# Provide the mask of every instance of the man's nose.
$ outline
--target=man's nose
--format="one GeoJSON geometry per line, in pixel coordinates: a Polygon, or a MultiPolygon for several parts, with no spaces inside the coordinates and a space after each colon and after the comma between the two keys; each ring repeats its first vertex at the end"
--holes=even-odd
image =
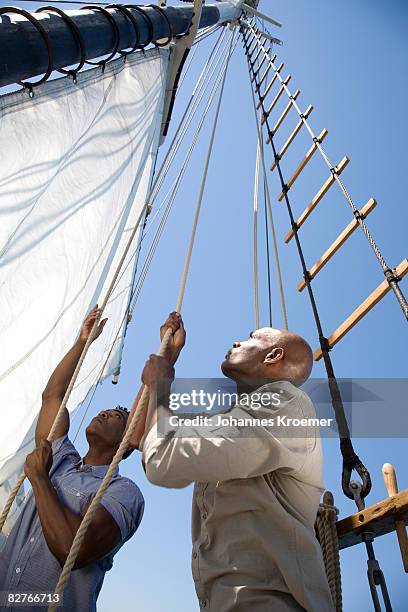
{"type": "Polygon", "coordinates": [[[233,343],[233,348],[237,348],[241,346],[241,343],[238,341],[237,341],[233,343]]]}
{"type": "Polygon", "coordinates": [[[105,418],[109,417],[108,416],[108,413],[105,411],[101,411],[100,413],[100,417],[101,416],[105,418]]]}

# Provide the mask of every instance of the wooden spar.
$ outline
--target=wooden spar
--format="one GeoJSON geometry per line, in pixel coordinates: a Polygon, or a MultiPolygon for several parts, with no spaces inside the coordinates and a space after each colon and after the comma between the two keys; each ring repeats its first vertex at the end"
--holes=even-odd
{"type": "MultiPolygon", "coordinates": [[[[397,519],[395,521],[395,531],[396,529],[404,570],[408,574],[408,538],[405,524],[405,520],[397,519]]],[[[398,494],[398,488],[395,470],[392,464],[386,462],[383,466],[382,471],[383,477],[387,492],[390,498],[398,494]]]]}
{"type": "MultiPolygon", "coordinates": [[[[44,74],[48,67],[48,55],[45,45],[36,29],[30,21],[14,14],[10,8],[10,16],[0,18],[0,64],[3,68],[0,77],[0,87],[44,74]]],[[[110,21],[100,11],[88,10],[66,10],[65,13],[79,29],[86,51],[87,60],[110,54],[115,48],[115,35],[110,21]]],[[[48,35],[51,42],[52,52],[52,62],[54,70],[77,64],[80,58],[80,50],[71,28],[56,13],[35,13],[34,18],[39,21],[48,35]]],[[[138,11],[128,7],[138,27],[141,45],[166,39],[169,34],[169,27],[166,21],[158,11],[148,7],[139,7],[146,13],[147,19],[138,11]],[[152,30],[149,34],[149,22],[152,30]]],[[[200,29],[234,20],[239,17],[241,9],[229,2],[220,2],[215,5],[203,5],[199,26],[200,29]]],[[[184,36],[188,31],[192,20],[193,6],[182,6],[172,7],[168,6],[163,8],[171,23],[174,36],[184,36]]],[[[114,19],[119,30],[120,40],[120,49],[128,49],[135,44],[135,29],[129,25],[129,19],[121,12],[113,8],[107,9],[114,19]]]]}
{"type": "MultiPolygon", "coordinates": [[[[391,287],[387,280],[384,280],[358,307],[331,335],[328,339],[328,346],[331,348],[337,344],[375,305],[390,291],[391,287]]],[[[397,267],[395,271],[398,279],[402,279],[408,272],[408,259],[404,259],[397,267]]],[[[314,352],[314,357],[315,361],[321,360],[322,354],[321,347],[314,352]]]]}
{"type": "MultiPolygon", "coordinates": [[[[310,214],[322,199],[332,185],[334,184],[335,180],[333,174],[331,174],[313,198],[310,203],[302,213],[296,222],[298,228],[302,226],[310,214]]],[[[339,176],[348,164],[350,160],[346,155],[336,167],[337,173],[339,176]]],[[[294,230],[290,230],[284,239],[285,243],[288,243],[293,237],[295,233],[294,230]]]]}
{"type": "Polygon", "coordinates": [[[336,526],[339,542],[339,548],[343,549],[362,542],[362,533],[369,531],[376,537],[389,533],[395,530],[395,519],[403,520],[406,525],[408,522],[408,489],[398,493],[391,497],[341,520],[337,521],[336,526]]]}
{"type": "MultiPolygon", "coordinates": [[[[288,181],[287,184],[288,189],[292,187],[292,186],[303,170],[312,158],[317,149],[317,144],[314,142],[310,149],[307,152],[305,156],[293,174],[288,181]]],[[[328,134],[328,130],[324,128],[318,137],[318,141],[321,142],[325,139],[328,134]]],[[[284,192],[281,192],[277,200],[282,201],[284,197],[284,192]]]]}
{"type": "Polygon", "coordinates": [[[271,113],[273,109],[282,95],[284,91],[284,86],[288,84],[289,83],[291,79],[291,75],[288,75],[284,81],[283,80],[283,85],[282,85],[277,93],[265,115],[262,118],[261,126],[262,125],[263,125],[271,113]]]}
{"type": "MultiPolygon", "coordinates": [[[[281,160],[288,148],[304,124],[304,123],[301,119],[295,127],[293,131],[281,149],[278,154],[281,160]]],[[[309,116],[313,110],[313,106],[309,105],[304,114],[305,119],[309,116]]],[[[270,168],[272,172],[276,167],[276,162],[273,162],[270,168]]]]}
{"type": "MultiPolygon", "coordinates": [[[[291,100],[289,102],[285,108],[281,115],[272,129],[272,136],[274,136],[286,117],[293,104],[293,100],[297,99],[301,92],[298,88],[294,93],[291,100]]],[[[271,139],[270,138],[268,135],[267,144],[270,144],[271,139]]]]}
{"type": "MultiPolygon", "coordinates": [[[[281,63],[280,65],[275,72],[275,73],[271,80],[268,84],[263,94],[261,96],[260,94],[260,99],[257,104],[257,110],[259,110],[264,100],[268,94],[273,85],[277,78],[278,73],[281,71],[284,66],[284,63],[281,63]]],[[[259,88],[260,88],[263,81],[261,80],[259,84],[259,88]]],[[[267,71],[265,71],[265,73],[264,77],[266,77],[267,71]]]]}
{"type": "MultiPolygon", "coordinates": [[[[310,278],[314,278],[317,274],[328,262],[345,242],[353,233],[358,228],[358,221],[354,218],[338,237],[315,264],[310,268],[309,273],[310,278]]],[[[364,217],[368,216],[376,206],[377,203],[375,199],[371,198],[362,209],[361,212],[364,217]]],[[[304,279],[302,279],[297,286],[298,291],[302,291],[306,287],[306,283],[304,279]]]]}

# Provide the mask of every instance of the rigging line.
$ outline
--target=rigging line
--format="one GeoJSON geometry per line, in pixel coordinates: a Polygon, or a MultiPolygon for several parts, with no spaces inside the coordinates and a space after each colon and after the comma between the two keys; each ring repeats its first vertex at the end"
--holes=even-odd
{"type": "MultiPolygon", "coordinates": [[[[54,591],[54,594],[62,594],[68,580],[88,528],[103,496],[108,488],[117,467],[128,449],[131,438],[142,413],[145,409],[148,402],[148,390],[145,385],[138,406],[118,449],[102,481],[101,485],[88,508],[75,536],[69,553],[54,591]]],[[[187,277],[189,269],[199,216],[214,142],[229,63],[232,52],[232,45],[236,32],[234,31],[231,37],[230,53],[224,74],[210,142],[195,215],[184,269],[178,297],[176,310],[180,312],[182,305],[187,277]]],[[[160,345],[158,355],[163,356],[166,350],[172,334],[170,327],[166,332],[160,345]]],[[[57,612],[58,607],[54,602],[49,608],[49,612],[57,612]]]]}
{"type": "MultiPolygon", "coordinates": [[[[330,171],[335,181],[338,185],[346,201],[349,205],[357,221],[372,249],[382,269],[388,283],[393,291],[396,298],[405,316],[408,322],[408,303],[399,285],[399,280],[395,273],[388,265],[384,259],[367,226],[359,210],[355,205],[340,177],[336,166],[333,165],[321,143],[314,133],[307,120],[283,79],[277,70],[274,63],[267,50],[258,37],[257,44],[263,51],[276,74],[281,84],[292,103],[294,107],[330,171]]],[[[249,26],[254,36],[256,36],[256,31],[251,22],[249,22],[249,26]]]]}
{"type": "Polygon", "coordinates": [[[176,312],[180,312],[184,296],[187,278],[190,266],[192,253],[194,245],[197,227],[208,174],[209,165],[211,158],[215,137],[225,86],[228,69],[231,57],[234,51],[233,45],[235,37],[236,31],[234,30],[231,37],[229,53],[224,71],[222,83],[217,106],[215,114],[213,127],[206,159],[195,216],[193,223],[193,227],[191,236],[184,270],[182,278],[178,297],[177,301],[176,312]]]}
{"type": "Polygon", "coordinates": [[[262,129],[259,123],[258,118],[255,99],[251,86],[254,114],[258,136],[261,140],[261,158],[264,181],[264,185],[266,188],[266,195],[273,242],[275,262],[279,288],[283,320],[285,329],[288,330],[288,320],[286,302],[284,291],[283,280],[278,247],[278,242],[277,240],[272,207],[269,186],[267,179],[267,173],[264,150],[262,129]]]}
{"type": "Polygon", "coordinates": [[[253,209],[253,272],[254,280],[253,278],[255,322],[255,329],[259,329],[259,305],[258,282],[258,208],[259,186],[260,155],[260,141],[258,136],[257,143],[254,186],[253,209]]]}
{"type": "Polygon", "coordinates": [[[213,26],[208,29],[208,32],[204,33],[201,35],[196,37],[195,41],[193,42],[192,47],[194,47],[210,36],[219,29],[224,27],[223,26],[218,24],[215,26],[213,26]]]}
{"type": "MultiPolygon", "coordinates": [[[[329,352],[327,339],[324,335],[313,291],[308,274],[302,246],[299,237],[287,191],[285,190],[284,196],[289,217],[295,233],[295,241],[306,284],[313,315],[317,329],[327,375],[330,394],[338,428],[338,433],[340,440],[340,448],[343,460],[342,479],[342,488],[344,493],[349,499],[353,499],[351,480],[352,471],[356,470],[363,482],[361,493],[363,498],[371,491],[371,478],[369,472],[354,450],[344,409],[342,398],[329,352]]],[[[258,86],[258,93],[259,89],[257,78],[250,61],[248,43],[245,34],[241,28],[248,65],[248,73],[258,131],[260,134],[260,129],[257,120],[255,96],[253,87],[258,86]],[[251,80],[251,72],[253,77],[253,84],[251,80]]],[[[273,133],[270,127],[264,101],[260,98],[261,106],[276,163],[280,181],[283,191],[285,183],[274,141],[273,133]]]]}
{"type": "Polygon", "coordinates": [[[216,56],[216,52],[222,44],[225,35],[223,30],[215,44],[213,49],[202,71],[188,103],[168,149],[162,162],[148,198],[150,206],[154,202],[178,150],[184,138],[204,94],[220,60],[220,55],[216,56]]]}
{"type": "MultiPolygon", "coordinates": [[[[226,49],[226,53],[222,61],[222,65],[219,73],[210,93],[209,97],[198,126],[197,127],[191,144],[182,166],[181,170],[178,174],[176,179],[172,186],[166,195],[159,209],[162,208],[167,199],[171,195],[171,202],[170,206],[172,206],[178,190],[190,160],[199,135],[204,124],[205,120],[220,84],[225,66],[228,59],[228,49],[226,49]]],[[[134,255],[133,253],[118,279],[118,283],[125,272],[127,267],[129,266],[134,255]]],[[[129,316],[132,316],[135,305],[135,303],[130,308],[129,312],[129,316]]],[[[152,225],[154,220],[148,225],[147,233],[152,225]]],[[[137,301],[137,298],[141,290],[139,290],[135,299],[134,302],[137,301]]],[[[235,50],[238,40],[236,40],[233,49],[235,50]]],[[[146,262],[145,262],[142,269],[141,274],[142,275],[146,262]]],[[[140,282],[140,276],[139,280],[136,284],[136,288],[140,282]]],[[[142,283],[144,282],[144,277],[142,283]]]]}
{"type": "Polygon", "coordinates": [[[265,230],[266,248],[267,270],[268,292],[268,302],[269,322],[269,326],[272,327],[272,306],[271,283],[270,256],[269,241],[269,237],[268,216],[267,207],[266,184],[266,178],[264,177],[263,185],[264,197],[264,218],[265,230]]]}
{"type": "MultiPolygon", "coordinates": [[[[163,230],[175,198],[175,189],[177,193],[180,184],[192,155],[193,150],[204,122],[201,122],[197,129],[189,152],[186,157],[182,168],[176,180],[157,211],[156,217],[173,190],[172,198],[168,203],[148,254],[145,259],[143,266],[138,279],[133,288],[130,299],[133,303],[130,306],[129,311],[126,311],[125,316],[131,319],[145,279],[163,230]]],[[[107,363],[123,323],[123,318],[119,329],[106,359],[94,384],[94,388],[85,410],[77,431],[73,441],[75,442],[84,421],[91,405],[98,386],[100,382],[107,363]]],[[[218,78],[210,95],[211,99],[204,112],[206,117],[221,81],[222,74],[227,58],[226,57],[218,78]]],[[[147,234],[155,220],[153,220],[147,229],[145,235],[147,234]]],[[[236,39],[234,50],[238,41],[236,39]]]]}
{"type": "MultiPolygon", "coordinates": [[[[199,135],[204,124],[205,119],[213,101],[220,84],[223,72],[227,58],[225,58],[219,77],[214,85],[201,120],[196,129],[191,145],[187,154],[181,170],[173,186],[173,192],[162,219],[161,223],[165,224],[166,222],[180,185],[186,171],[194,150],[199,135]]],[[[130,316],[132,316],[149,266],[158,242],[158,240],[154,246],[152,243],[151,249],[146,259],[150,260],[146,264],[147,268],[141,281],[141,286],[136,288],[136,294],[130,312],[130,316]]],[[[160,228],[160,232],[163,232],[164,225],[160,228]]],[[[234,50],[237,43],[237,40],[235,43],[234,50]]]]}

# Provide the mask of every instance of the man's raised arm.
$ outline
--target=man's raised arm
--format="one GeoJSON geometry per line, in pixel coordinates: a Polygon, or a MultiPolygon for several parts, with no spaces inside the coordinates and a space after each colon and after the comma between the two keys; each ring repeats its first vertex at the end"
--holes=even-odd
{"type": "MultiPolygon", "coordinates": [[[[165,357],[170,364],[174,366],[185,343],[186,334],[180,313],[172,312],[160,329],[160,339],[162,340],[168,328],[172,329],[172,336],[169,341],[165,357]]],[[[154,424],[155,411],[152,406],[155,406],[155,399],[153,396],[145,407],[141,415],[131,438],[130,445],[133,449],[140,449],[142,440],[154,424]],[[149,412],[149,419],[146,418],[149,412]],[[150,417],[152,414],[152,420],[150,417]]],[[[144,385],[140,389],[134,401],[128,421],[129,425],[133,416],[137,408],[143,391],[144,385]]]]}
{"type": "MultiPolygon", "coordinates": [[[[37,423],[35,434],[36,446],[40,445],[41,441],[46,439],[49,433],[78,362],[86,342],[90,334],[95,321],[99,314],[98,304],[96,305],[88,315],[83,324],[78,339],[53,372],[42,394],[42,405],[37,423]]],[[[63,418],[54,436],[55,439],[64,436],[69,431],[69,414],[67,409],[65,409],[63,418]]],[[[95,331],[94,340],[101,334],[108,319],[104,319],[100,323],[95,331]]]]}

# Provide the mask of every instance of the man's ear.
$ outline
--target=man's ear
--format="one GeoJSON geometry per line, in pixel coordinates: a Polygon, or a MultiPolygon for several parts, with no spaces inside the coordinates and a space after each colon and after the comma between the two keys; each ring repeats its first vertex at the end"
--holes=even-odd
{"type": "Polygon", "coordinates": [[[277,362],[283,359],[285,354],[284,348],[280,347],[275,347],[274,349],[265,356],[264,363],[267,364],[272,364],[277,362]]]}

